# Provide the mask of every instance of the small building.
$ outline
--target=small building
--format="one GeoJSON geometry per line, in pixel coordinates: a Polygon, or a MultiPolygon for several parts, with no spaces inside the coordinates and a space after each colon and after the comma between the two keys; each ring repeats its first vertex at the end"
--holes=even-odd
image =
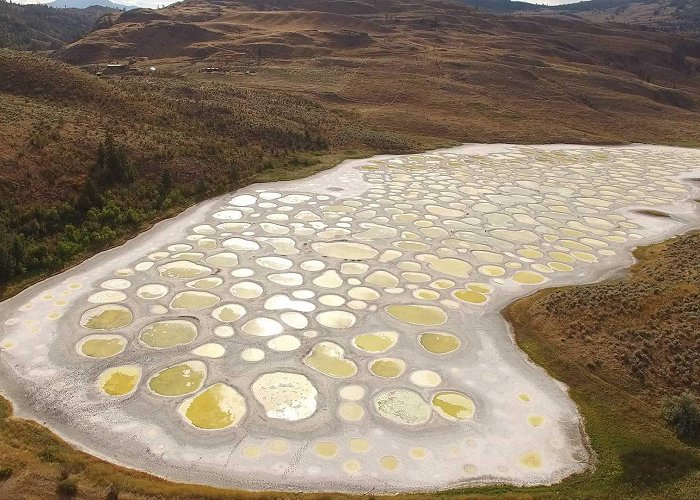
{"type": "Polygon", "coordinates": [[[124,74],[128,73],[130,69],[128,64],[116,63],[111,63],[106,65],[106,66],[102,71],[102,75],[115,75],[124,74]]]}

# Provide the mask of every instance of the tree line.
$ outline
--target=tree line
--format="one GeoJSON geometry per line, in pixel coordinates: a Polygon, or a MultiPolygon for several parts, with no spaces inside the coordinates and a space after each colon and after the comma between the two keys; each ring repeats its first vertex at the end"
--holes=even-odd
{"type": "Polygon", "coordinates": [[[183,198],[179,190],[173,188],[173,181],[169,170],[163,170],[159,183],[137,183],[138,172],[134,164],[130,161],[125,147],[115,140],[111,132],[107,132],[96,152],[95,160],[88,173],[81,190],[72,203],[66,202],[47,207],[37,206],[23,214],[16,213],[11,206],[0,211],[0,285],[20,276],[59,268],[81,253],[102,248],[111,243],[126,230],[134,229],[165,206],[179,203],[183,198]]]}

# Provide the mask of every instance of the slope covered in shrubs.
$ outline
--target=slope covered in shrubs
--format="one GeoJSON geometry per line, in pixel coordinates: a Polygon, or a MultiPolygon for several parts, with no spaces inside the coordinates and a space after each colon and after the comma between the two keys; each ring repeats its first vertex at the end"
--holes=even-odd
{"type": "Polygon", "coordinates": [[[700,495],[700,451],[697,440],[700,423],[700,294],[700,233],[695,232],[655,245],[638,249],[635,253],[639,260],[626,276],[593,284],[544,290],[516,302],[506,309],[506,317],[511,321],[517,342],[533,361],[569,386],[570,393],[584,417],[586,430],[599,460],[594,475],[569,479],[573,497],[696,498],[700,495]]]}
{"type": "Polygon", "coordinates": [[[0,0],[0,48],[9,48],[21,50],[54,50],[66,44],[74,41],[89,32],[101,16],[117,15],[119,11],[99,6],[91,6],[85,9],[70,9],[54,8],[44,5],[23,5],[0,0]]]}
{"type": "Polygon", "coordinates": [[[402,151],[412,146],[412,140],[359,122],[350,114],[333,111],[304,98],[273,91],[240,88],[167,76],[105,80],[64,63],[24,52],[0,49],[0,242],[0,287],[52,272],[115,243],[154,222],[208,196],[228,191],[259,178],[290,178],[327,166],[341,151],[402,151]],[[128,164],[129,175],[105,176],[103,152],[112,140],[120,154],[113,164],[128,164]]]}

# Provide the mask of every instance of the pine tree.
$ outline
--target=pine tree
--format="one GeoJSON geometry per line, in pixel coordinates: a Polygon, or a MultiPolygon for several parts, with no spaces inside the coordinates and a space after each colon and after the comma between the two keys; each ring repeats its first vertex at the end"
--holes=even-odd
{"type": "Polygon", "coordinates": [[[99,185],[106,186],[110,186],[116,184],[131,184],[135,179],[135,169],[130,163],[123,145],[116,143],[111,132],[107,131],[105,139],[98,149],[96,162],[92,171],[92,176],[99,185]]]}
{"type": "Polygon", "coordinates": [[[229,177],[232,183],[235,187],[239,187],[241,179],[241,175],[239,166],[235,165],[231,165],[229,168],[229,177]]]}
{"type": "Polygon", "coordinates": [[[26,258],[26,253],[24,239],[16,234],[9,231],[5,227],[0,227],[0,281],[7,281],[19,273],[23,270],[23,264],[26,258]]]}
{"type": "Polygon", "coordinates": [[[0,281],[5,281],[11,278],[14,274],[15,264],[12,249],[12,243],[4,231],[0,235],[0,281]]]}
{"type": "Polygon", "coordinates": [[[99,191],[93,179],[92,178],[88,178],[75,204],[75,208],[82,213],[86,213],[91,207],[102,207],[104,203],[104,200],[99,191]]]}
{"type": "Polygon", "coordinates": [[[162,198],[166,197],[172,188],[173,183],[171,174],[169,169],[166,169],[161,172],[160,183],[159,181],[158,191],[162,198]]]}

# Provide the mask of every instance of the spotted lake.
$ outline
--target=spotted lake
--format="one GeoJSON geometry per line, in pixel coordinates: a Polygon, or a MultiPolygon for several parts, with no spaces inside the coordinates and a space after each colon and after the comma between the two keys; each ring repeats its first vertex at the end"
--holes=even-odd
{"type": "Polygon", "coordinates": [[[354,160],[305,180],[253,186],[202,204],[77,267],[34,286],[0,305],[0,389],[14,401],[20,415],[40,420],[79,447],[116,462],[177,480],[254,489],[402,491],[444,488],[472,483],[549,484],[588,467],[591,459],[578,413],[564,387],[526,359],[513,343],[499,310],[506,304],[541,287],[590,281],[631,263],[630,248],[698,225],[692,178],[698,178],[700,151],[636,145],[624,147],[470,145],[415,155],[354,160]]]}

